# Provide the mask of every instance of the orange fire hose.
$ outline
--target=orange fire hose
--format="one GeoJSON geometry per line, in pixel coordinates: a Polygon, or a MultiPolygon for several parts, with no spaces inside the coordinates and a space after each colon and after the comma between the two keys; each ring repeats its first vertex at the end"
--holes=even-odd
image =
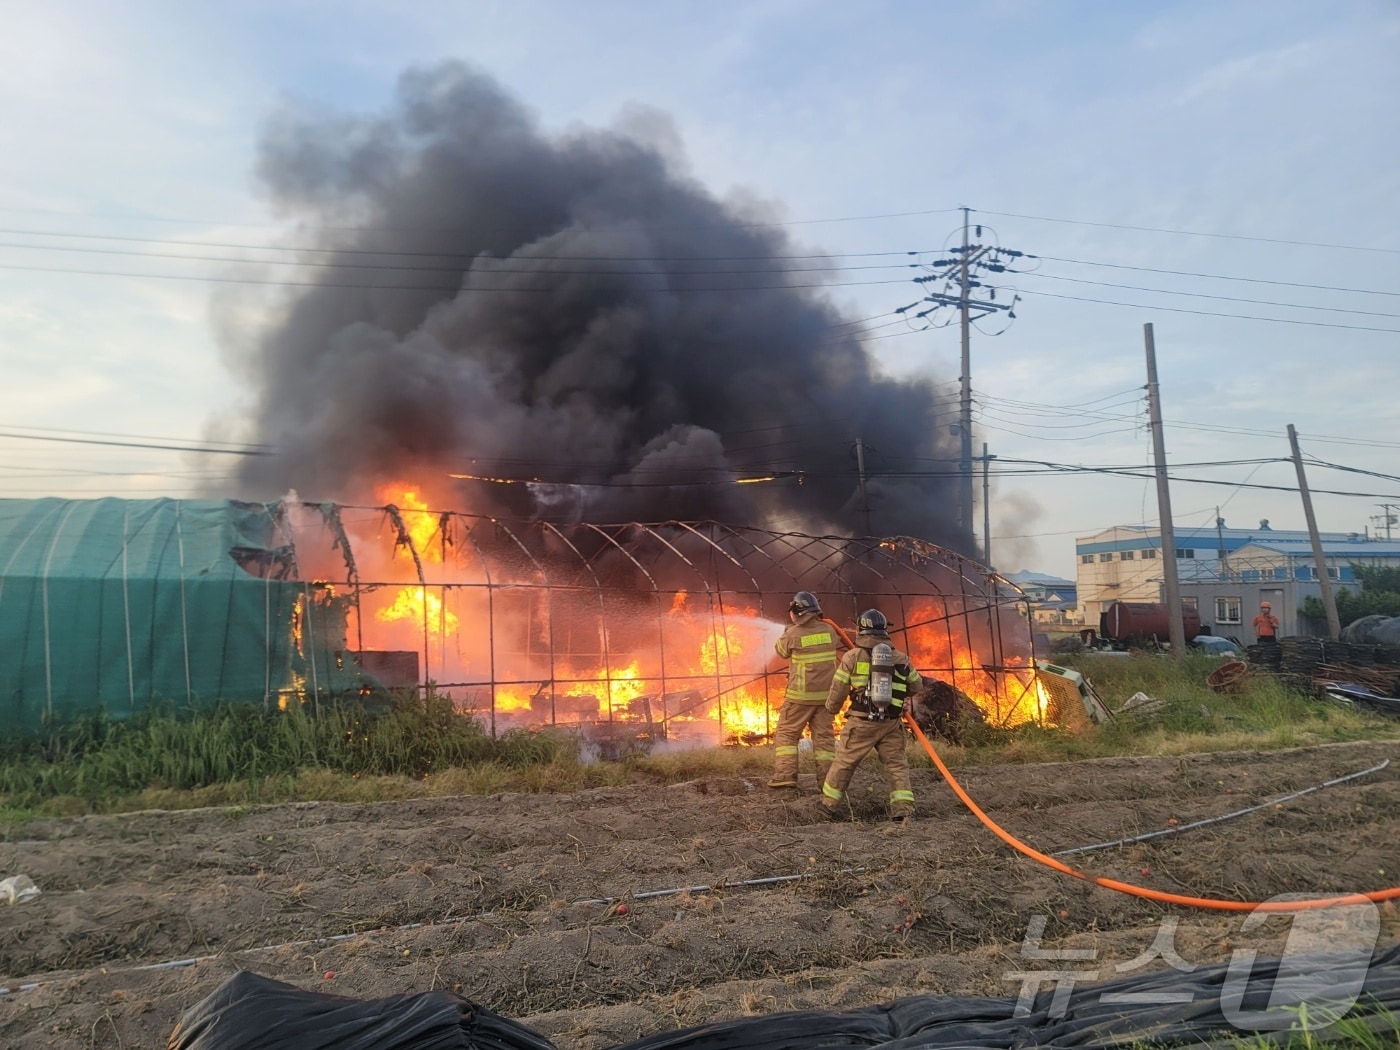
{"type": "Polygon", "coordinates": [[[943,762],[910,712],[905,711],[905,719],[943,777],[953,791],[978,820],[1004,842],[1019,852],[1058,872],[1080,880],[1088,881],[1108,889],[1159,902],[1222,911],[1256,911],[1286,913],[1325,907],[1385,901],[1400,898],[1400,886],[1375,891],[1290,902],[1245,902],[1174,894],[1107,878],[1092,876],[1038,851],[1019,840],[999,826],[978,807],[943,762]]]}
{"type": "MultiPolygon", "coordinates": [[[[1319,908],[1400,899],[1400,886],[1374,891],[1291,902],[1246,902],[1180,895],[1101,877],[1092,876],[1038,851],[1017,839],[991,819],[970,797],[944,763],[910,712],[906,710],[904,718],[949,786],[974,816],[1000,839],[1017,851],[1044,865],[1065,875],[1123,893],[1159,902],[1222,911],[1255,911],[1288,913],[1319,908]]],[[[840,626],[830,619],[825,619],[841,636],[848,646],[854,647],[850,638],[840,626]]]]}

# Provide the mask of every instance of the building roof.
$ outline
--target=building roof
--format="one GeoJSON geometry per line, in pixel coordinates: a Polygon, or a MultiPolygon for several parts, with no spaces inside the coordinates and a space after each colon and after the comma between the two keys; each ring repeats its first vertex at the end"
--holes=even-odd
{"type": "MultiPolygon", "coordinates": [[[[1363,558],[1385,557],[1400,558],[1400,540],[1330,540],[1323,538],[1321,545],[1325,556],[1343,558],[1350,557],[1363,558]]],[[[1313,552],[1310,540],[1306,536],[1302,539],[1258,539],[1233,553],[1243,556],[1255,551],[1278,553],[1292,557],[1297,556],[1313,557],[1313,552]]]]}
{"type": "Polygon", "coordinates": [[[1077,582],[1050,574],[1040,573],[1029,570],[1024,570],[1019,572],[1007,575],[1006,579],[1022,587],[1031,586],[1059,589],[1067,588],[1072,589],[1076,587],[1077,582]]]}
{"type": "MultiPolygon", "coordinates": [[[[1217,550],[1221,547],[1231,552],[1254,542],[1310,542],[1307,530],[1282,530],[1256,526],[1251,528],[1229,528],[1178,526],[1173,530],[1177,549],[1217,550]]],[[[1127,549],[1160,548],[1160,528],[1155,525],[1116,525],[1076,539],[1076,554],[1084,554],[1127,549]]],[[[1321,534],[1323,541],[1345,544],[1351,543],[1352,533],[1331,532],[1321,534]]]]}

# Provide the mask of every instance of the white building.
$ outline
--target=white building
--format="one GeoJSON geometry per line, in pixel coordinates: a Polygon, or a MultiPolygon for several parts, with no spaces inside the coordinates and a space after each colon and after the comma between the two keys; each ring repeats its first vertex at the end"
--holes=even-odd
{"type": "MultiPolygon", "coordinates": [[[[1280,632],[1283,636],[1325,632],[1323,625],[1304,621],[1299,614],[1306,598],[1321,595],[1311,543],[1305,540],[1262,541],[1245,545],[1220,562],[1200,563],[1193,578],[1181,580],[1182,598],[1196,601],[1203,625],[1216,635],[1234,636],[1247,643],[1255,640],[1252,623],[1261,601],[1269,601],[1280,622],[1280,632]]],[[[1359,540],[1323,541],[1324,563],[1334,594],[1342,590],[1361,590],[1355,567],[1400,567],[1400,541],[1359,540]]]]}
{"type": "MultiPolygon", "coordinates": [[[[1158,526],[1114,526],[1076,540],[1078,603],[1086,624],[1097,624],[1102,608],[1111,601],[1158,602],[1163,600],[1162,544],[1158,526]]],[[[1306,530],[1273,530],[1265,520],[1253,529],[1231,529],[1220,522],[1216,527],[1176,527],[1175,531],[1175,556],[1184,599],[1195,594],[1187,585],[1228,580],[1229,564],[1237,552],[1248,546],[1298,545],[1311,554],[1306,530]]],[[[1376,545],[1359,534],[1322,533],[1323,544],[1346,550],[1362,548],[1374,554],[1376,545]]],[[[1351,564],[1339,551],[1337,568],[1351,564]]],[[[1213,623],[1206,609],[1202,608],[1203,624],[1213,623]]]]}
{"type": "Polygon", "coordinates": [[[1022,571],[1006,576],[1008,580],[1018,586],[1028,597],[1033,621],[1039,625],[1053,625],[1078,624],[1083,622],[1078,613],[1075,582],[1052,575],[1030,571],[1022,571]]]}

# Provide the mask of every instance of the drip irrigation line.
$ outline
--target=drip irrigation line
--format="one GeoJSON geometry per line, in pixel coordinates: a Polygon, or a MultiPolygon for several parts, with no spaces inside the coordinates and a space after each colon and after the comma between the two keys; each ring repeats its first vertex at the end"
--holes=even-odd
{"type": "Polygon", "coordinates": [[[1387,767],[1391,761],[1387,759],[1375,766],[1285,795],[1253,806],[1183,825],[1168,828],[1114,841],[1104,842],[1058,851],[1050,855],[1057,857],[1091,852],[1135,843],[1176,834],[1239,817],[1290,801],[1311,793],[1377,772],[1387,767]]]}
{"type": "MultiPolygon", "coordinates": [[[[571,902],[572,905],[599,905],[616,903],[628,900],[643,900],[678,895],[685,893],[708,892],[732,888],[772,885],[815,877],[818,873],[812,871],[791,875],[764,877],[733,882],[723,881],[713,884],[705,884],[641,892],[628,895],[578,900],[571,902]]],[[[864,872],[866,868],[862,866],[842,869],[829,874],[836,875],[846,875],[864,872]]]]}
{"type": "MultiPolygon", "coordinates": [[[[494,911],[487,911],[435,922],[420,922],[338,935],[267,945],[116,969],[99,968],[76,972],[61,978],[0,987],[0,997],[30,991],[59,979],[70,980],[97,972],[121,974],[184,968],[220,958],[225,955],[263,953],[287,949],[329,945],[361,937],[371,937],[419,929],[452,927],[471,921],[482,921],[495,917],[494,911]]],[[[576,900],[569,903],[573,906],[589,906],[611,904],[629,900],[644,900],[697,892],[713,892],[725,889],[766,886],[816,877],[823,874],[847,875],[865,872],[864,866],[839,869],[832,873],[805,872],[793,875],[763,877],[746,880],[654,890],[617,896],[576,900]]]]}
{"type": "Polygon", "coordinates": [[[1400,899],[1400,886],[1370,891],[1293,901],[1240,901],[1176,894],[1086,873],[1029,846],[1001,827],[980,808],[952,774],[910,712],[905,712],[905,720],[948,785],[971,813],[989,830],[1014,850],[1064,875],[1132,896],[1163,903],[1221,911],[1239,911],[1290,914],[1306,910],[1400,899]]]}

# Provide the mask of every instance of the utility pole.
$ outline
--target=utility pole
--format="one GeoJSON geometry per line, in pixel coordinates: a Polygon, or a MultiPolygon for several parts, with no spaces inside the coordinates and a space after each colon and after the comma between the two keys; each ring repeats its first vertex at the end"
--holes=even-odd
{"type": "MultiPolygon", "coordinates": [[[[970,343],[973,322],[1003,311],[1010,322],[1015,318],[1015,306],[1021,297],[1014,292],[1009,300],[997,301],[997,289],[980,277],[984,274],[1017,273],[1011,266],[1017,258],[1035,258],[1021,251],[1003,248],[995,244],[974,243],[983,238],[983,225],[970,223],[970,207],[962,207],[961,245],[947,250],[949,257],[928,263],[929,273],[914,279],[925,286],[925,294],[920,301],[931,305],[911,315],[911,320],[923,320],[944,307],[957,308],[961,337],[959,422],[951,426],[959,435],[958,476],[958,520],[963,530],[974,539],[972,424],[972,393],[970,343]],[[927,288],[930,283],[942,286],[941,292],[927,288]]],[[[919,306],[918,301],[896,309],[895,314],[904,314],[919,306]]]]}
{"type": "Polygon", "coordinates": [[[1147,388],[1150,426],[1153,444],[1163,561],[1165,594],[1168,616],[1169,637],[1173,658],[1179,660],[1184,659],[1186,644],[1178,575],[1174,530],[1165,455],[1162,418],[1157,371],[1153,325],[1147,322],[1144,326],[1145,347],[1148,383],[1147,388]]]}
{"type": "Polygon", "coordinates": [[[990,461],[998,457],[988,454],[988,444],[984,442],[980,459],[982,466],[982,488],[984,549],[983,553],[985,563],[989,568],[993,567],[991,548],[990,529],[989,470],[990,461]]]}
{"type": "Polygon", "coordinates": [[[973,533],[972,446],[971,415],[972,405],[970,351],[970,275],[969,208],[963,207],[962,247],[959,257],[959,307],[961,327],[960,429],[960,449],[959,470],[960,492],[959,498],[962,528],[969,535],[973,533]]]}
{"type": "Polygon", "coordinates": [[[1396,515],[1392,512],[1400,508],[1400,504],[1381,503],[1376,505],[1382,509],[1383,515],[1373,516],[1371,520],[1377,523],[1379,533],[1379,527],[1383,527],[1385,531],[1385,538],[1388,543],[1392,538],[1391,528],[1397,521],[1396,515]]]}
{"type": "Polygon", "coordinates": [[[1325,557],[1318,530],[1294,424],[1289,424],[1287,430],[1313,552],[1322,603],[1326,614],[1330,638],[1337,641],[1340,636],[1340,621],[1328,575],[1325,557]]]}
{"type": "Polygon", "coordinates": [[[863,439],[858,435],[855,444],[855,449],[858,468],[859,490],[864,521],[865,533],[867,537],[872,535],[870,511],[866,482],[863,439]]]}
{"type": "Polygon", "coordinates": [[[1215,518],[1217,533],[1218,546],[1219,574],[1223,582],[1228,576],[1228,554],[1223,538],[1224,520],[1220,515],[1220,509],[1217,505],[1215,518]]]}

